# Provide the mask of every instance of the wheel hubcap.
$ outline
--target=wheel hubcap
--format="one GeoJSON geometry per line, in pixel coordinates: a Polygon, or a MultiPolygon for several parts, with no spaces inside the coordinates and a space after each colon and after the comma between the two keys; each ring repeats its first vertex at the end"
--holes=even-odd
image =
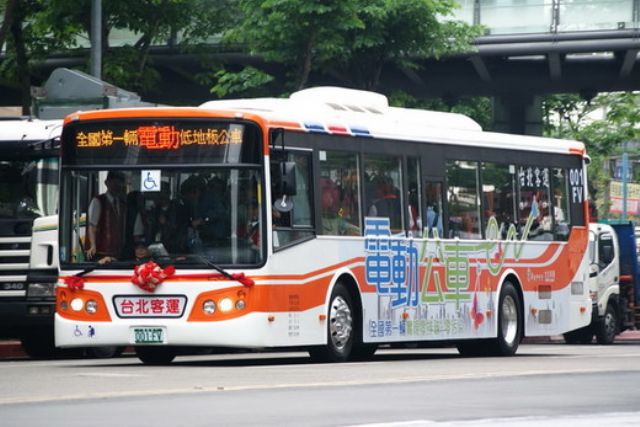
{"type": "Polygon", "coordinates": [[[518,332],[518,325],[517,306],[515,301],[511,295],[506,295],[502,303],[501,312],[501,329],[505,342],[510,345],[514,343],[518,332]]]}
{"type": "Polygon", "coordinates": [[[332,343],[335,348],[342,351],[347,344],[351,336],[353,325],[351,310],[345,299],[338,295],[332,302],[330,312],[330,334],[332,343]]]}

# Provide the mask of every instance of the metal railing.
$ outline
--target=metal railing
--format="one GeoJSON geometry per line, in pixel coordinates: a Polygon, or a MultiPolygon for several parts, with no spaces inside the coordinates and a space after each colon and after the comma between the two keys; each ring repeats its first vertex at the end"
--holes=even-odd
{"type": "Polygon", "coordinates": [[[501,34],[549,33],[627,29],[640,29],[640,0],[456,0],[460,6],[451,18],[472,24],[483,25],[486,29],[488,35],[501,34]]]}

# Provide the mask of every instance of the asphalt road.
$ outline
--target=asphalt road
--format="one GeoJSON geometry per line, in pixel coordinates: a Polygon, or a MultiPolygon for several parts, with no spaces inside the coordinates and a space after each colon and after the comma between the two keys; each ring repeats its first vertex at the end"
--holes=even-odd
{"type": "Polygon", "coordinates": [[[611,346],[574,346],[553,344],[522,345],[516,357],[463,359],[453,349],[380,350],[371,362],[340,364],[312,364],[305,353],[236,354],[180,357],[169,367],[145,367],[135,358],[100,360],[33,361],[5,361],[0,363],[0,426],[109,426],[113,425],[158,426],[356,426],[380,423],[385,426],[478,425],[604,425],[637,425],[640,417],[640,343],[622,343],[611,346]]]}

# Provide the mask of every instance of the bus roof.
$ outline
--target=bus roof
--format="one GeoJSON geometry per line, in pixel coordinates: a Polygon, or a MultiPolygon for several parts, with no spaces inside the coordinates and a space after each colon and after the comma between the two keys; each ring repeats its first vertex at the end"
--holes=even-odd
{"type": "Polygon", "coordinates": [[[416,141],[480,147],[510,149],[567,154],[585,155],[584,145],[578,141],[500,133],[483,131],[480,125],[469,117],[459,114],[405,108],[391,107],[384,95],[372,92],[333,87],[316,87],[294,93],[288,98],[256,98],[209,101],[196,108],[168,108],[113,110],[103,110],[91,112],[79,112],[67,117],[65,121],[133,117],[137,115],[161,117],[187,117],[191,115],[203,116],[221,114],[225,117],[252,116],[261,118],[270,127],[305,132],[416,141]]]}

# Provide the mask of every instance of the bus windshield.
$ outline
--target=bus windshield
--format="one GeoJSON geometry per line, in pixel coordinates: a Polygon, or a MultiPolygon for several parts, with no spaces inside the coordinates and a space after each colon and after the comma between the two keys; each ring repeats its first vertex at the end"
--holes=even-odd
{"type": "Polygon", "coordinates": [[[61,263],[109,263],[113,267],[136,264],[150,260],[198,265],[213,263],[228,266],[247,266],[263,264],[264,219],[259,131],[254,126],[242,124],[191,122],[151,124],[138,121],[134,122],[89,124],[74,126],[63,133],[63,154],[60,253],[61,263]],[[154,128],[156,133],[155,139],[142,140],[142,128],[154,128]],[[208,133],[198,143],[190,144],[185,134],[208,133]],[[101,136],[106,134],[111,142],[107,146],[101,136]],[[117,138],[129,138],[128,142],[117,138]]]}

